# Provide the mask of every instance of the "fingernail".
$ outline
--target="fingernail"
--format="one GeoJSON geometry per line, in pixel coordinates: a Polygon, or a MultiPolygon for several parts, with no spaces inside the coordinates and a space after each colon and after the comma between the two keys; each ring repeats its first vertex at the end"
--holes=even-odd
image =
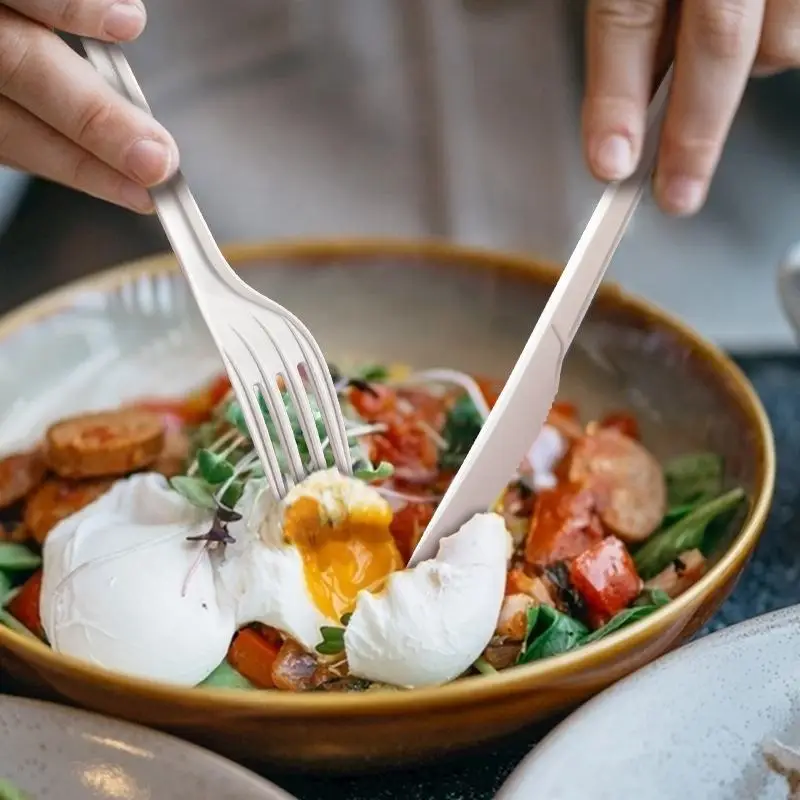
{"type": "Polygon", "coordinates": [[[127,41],[135,38],[141,34],[146,24],[146,12],[144,6],[137,0],[121,0],[110,7],[105,15],[103,23],[104,32],[108,38],[123,41],[127,41]]]}
{"type": "Polygon", "coordinates": [[[172,148],[165,143],[151,139],[142,139],[135,143],[128,153],[126,163],[129,173],[144,186],[150,186],[160,183],[169,176],[175,156],[172,148]]]}
{"type": "Polygon", "coordinates": [[[119,200],[121,204],[136,212],[145,214],[153,211],[153,204],[152,199],[148,191],[144,188],[130,181],[125,183],[120,187],[119,194],[119,200]]]}
{"type": "Polygon", "coordinates": [[[629,176],[634,169],[632,143],[623,136],[615,134],[602,140],[596,150],[594,159],[595,167],[599,174],[608,180],[621,180],[629,176]]]}
{"type": "Polygon", "coordinates": [[[689,215],[698,211],[702,205],[705,197],[705,186],[700,180],[679,176],[666,179],[658,179],[657,184],[657,192],[667,211],[679,215],[689,215]]]}

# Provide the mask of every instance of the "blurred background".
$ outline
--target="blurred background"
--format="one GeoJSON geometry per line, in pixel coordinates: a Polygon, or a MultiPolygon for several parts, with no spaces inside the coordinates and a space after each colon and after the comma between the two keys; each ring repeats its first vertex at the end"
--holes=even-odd
{"type": "MultiPolygon", "coordinates": [[[[582,82],[582,0],[245,0],[160,0],[149,5],[150,23],[142,39],[126,50],[156,114],[173,131],[181,147],[184,171],[219,241],[276,237],[371,235],[443,237],[467,244],[528,252],[557,262],[567,257],[602,190],[585,172],[579,144],[579,111],[582,82]]],[[[799,234],[800,162],[795,155],[800,122],[800,83],[794,75],[752,83],[705,211],[693,221],[668,221],[648,201],[640,211],[611,268],[613,278],[683,317],[704,334],[737,353],[780,352],[794,348],[793,337],[779,309],[775,280],[778,261],[799,234]]],[[[0,312],[74,277],[166,248],[158,224],[43,182],[29,182],[12,172],[0,172],[0,312]]]]}

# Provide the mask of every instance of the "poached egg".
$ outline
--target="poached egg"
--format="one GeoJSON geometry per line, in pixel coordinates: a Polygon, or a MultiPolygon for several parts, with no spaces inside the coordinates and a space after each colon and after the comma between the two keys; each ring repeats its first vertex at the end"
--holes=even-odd
{"type": "Polygon", "coordinates": [[[128,675],[184,685],[198,684],[222,662],[236,628],[232,604],[217,590],[213,555],[199,543],[188,542],[185,537],[207,533],[212,519],[171,489],[162,475],[141,473],[117,482],[110,491],[90,505],[55,526],[44,543],[41,612],[44,630],[53,649],[128,675]]]}
{"type": "Polygon", "coordinates": [[[249,484],[238,508],[243,518],[229,527],[230,533],[238,541],[228,547],[220,572],[221,583],[235,600],[237,621],[240,626],[255,622],[266,624],[289,635],[311,652],[320,641],[320,626],[340,626],[342,617],[353,611],[360,591],[378,589],[390,573],[403,568],[404,564],[389,528],[392,518],[391,507],[374,488],[331,469],[314,474],[293,488],[281,502],[275,501],[262,482],[249,484]]]}

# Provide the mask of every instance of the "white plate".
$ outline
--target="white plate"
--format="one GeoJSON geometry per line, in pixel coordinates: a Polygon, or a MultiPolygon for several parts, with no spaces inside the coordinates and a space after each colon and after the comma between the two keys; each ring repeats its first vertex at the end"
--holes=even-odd
{"type": "Polygon", "coordinates": [[[554,730],[518,767],[495,800],[754,800],[785,800],[789,795],[787,780],[768,769],[762,747],[775,739],[787,745],[800,748],[800,605],[728,628],[663,658],[596,697],[554,730]]]}
{"type": "Polygon", "coordinates": [[[294,800],[288,794],[244,769],[218,756],[169,736],[126,723],[52,704],[7,696],[0,696],[0,779],[8,780],[33,800],[52,798],[59,800],[98,800],[102,798],[125,800],[223,800],[294,800]]]}

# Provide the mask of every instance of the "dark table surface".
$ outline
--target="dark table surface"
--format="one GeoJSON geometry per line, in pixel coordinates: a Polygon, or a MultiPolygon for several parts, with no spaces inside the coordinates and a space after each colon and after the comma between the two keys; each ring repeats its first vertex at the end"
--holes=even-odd
{"type": "MultiPolygon", "coordinates": [[[[0,314],[54,287],[107,266],[165,250],[166,242],[154,219],[141,218],[46,183],[34,183],[7,233],[0,238],[0,314]]],[[[797,543],[796,524],[800,510],[800,462],[794,460],[800,448],[800,358],[767,356],[740,360],[766,406],[776,434],[779,470],[775,502],[767,528],[755,555],[734,593],[704,633],[800,601],[800,548],[797,543]]],[[[528,731],[503,744],[457,760],[421,770],[350,779],[316,779],[305,776],[266,775],[302,800],[483,800],[493,797],[506,776],[545,731],[539,729],[528,731]]]]}

